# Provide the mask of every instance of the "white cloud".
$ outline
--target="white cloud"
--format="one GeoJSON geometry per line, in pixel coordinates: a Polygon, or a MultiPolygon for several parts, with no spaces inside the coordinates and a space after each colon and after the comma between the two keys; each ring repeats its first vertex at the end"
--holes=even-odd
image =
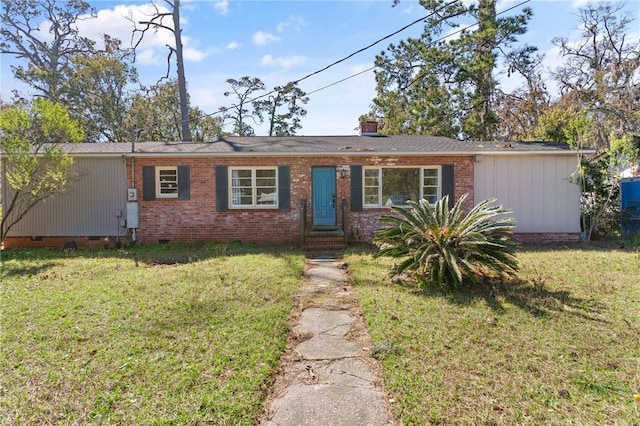
{"type": "Polygon", "coordinates": [[[194,48],[189,47],[183,49],[183,57],[185,61],[199,62],[201,61],[207,56],[208,52],[204,52],[194,48]]]}
{"type": "MultiPolygon", "coordinates": [[[[119,5],[111,9],[105,9],[99,10],[95,19],[82,20],[78,22],[78,27],[82,35],[90,38],[96,40],[100,39],[101,34],[107,33],[122,40],[126,43],[130,41],[132,37],[132,31],[135,23],[149,20],[156,12],[152,5],[129,6],[119,5]]],[[[147,34],[146,40],[141,43],[141,47],[151,47],[155,44],[164,46],[168,42],[172,40],[171,34],[166,31],[161,31],[151,37],[147,34]]],[[[157,10],[162,13],[166,13],[169,11],[160,5],[157,10]]],[[[165,24],[172,27],[172,23],[167,20],[165,24]]]]}
{"type": "MultiPolygon", "coordinates": [[[[78,25],[81,35],[97,41],[101,39],[103,34],[108,34],[123,41],[124,46],[137,43],[140,33],[136,33],[133,39],[132,34],[135,22],[140,29],[144,28],[139,22],[148,20],[156,14],[156,9],[148,3],[143,5],[118,5],[111,9],[102,9],[98,11],[96,19],[79,20],[78,25]]],[[[165,61],[168,53],[166,45],[174,46],[175,42],[172,32],[165,30],[148,30],[137,48],[136,61],[141,64],[157,64],[165,61]]],[[[184,47],[185,61],[201,61],[209,52],[200,51],[192,45],[192,39],[183,35],[182,39],[184,47]]],[[[160,3],[157,9],[160,13],[170,12],[160,3]]],[[[171,19],[164,19],[163,24],[169,27],[173,26],[171,19]]],[[[180,23],[188,23],[185,19],[180,23]]]]}
{"type": "Polygon", "coordinates": [[[232,41],[226,45],[226,48],[229,50],[234,50],[239,48],[243,45],[242,44],[236,41],[232,41]]]}
{"type": "Polygon", "coordinates": [[[280,34],[288,29],[299,30],[306,25],[306,21],[302,17],[298,16],[290,16],[287,20],[279,22],[276,29],[280,34]]]}
{"type": "Polygon", "coordinates": [[[297,55],[288,57],[274,57],[269,54],[262,57],[261,64],[263,66],[276,66],[284,68],[290,68],[294,66],[298,65],[306,61],[306,57],[297,55]]]}
{"type": "Polygon", "coordinates": [[[181,0],[181,6],[180,4],[181,10],[187,10],[192,11],[190,10],[195,10],[195,7],[196,3],[200,0],[181,0]]]}
{"type": "Polygon", "coordinates": [[[280,38],[272,34],[261,31],[257,31],[259,32],[254,33],[252,38],[254,43],[259,46],[263,46],[272,42],[274,42],[280,40],[280,38]]]}
{"type": "Polygon", "coordinates": [[[164,58],[157,54],[157,52],[153,49],[147,49],[141,48],[143,49],[137,49],[136,54],[136,61],[141,64],[150,65],[160,64],[162,61],[166,61],[166,54],[164,58]]]}
{"type": "Polygon", "coordinates": [[[281,33],[285,31],[289,26],[289,25],[288,21],[283,21],[277,24],[277,32],[281,33]]]}
{"type": "Polygon", "coordinates": [[[573,0],[572,3],[572,7],[577,8],[581,8],[591,3],[591,0],[573,0]]]}
{"type": "Polygon", "coordinates": [[[214,3],[214,8],[219,14],[224,15],[228,14],[229,10],[229,1],[227,0],[219,0],[214,3]]]}
{"type": "Polygon", "coordinates": [[[209,85],[206,84],[202,86],[190,86],[189,94],[192,105],[195,105],[201,108],[203,111],[214,110],[219,100],[218,96],[215,90],[209,85]]]}

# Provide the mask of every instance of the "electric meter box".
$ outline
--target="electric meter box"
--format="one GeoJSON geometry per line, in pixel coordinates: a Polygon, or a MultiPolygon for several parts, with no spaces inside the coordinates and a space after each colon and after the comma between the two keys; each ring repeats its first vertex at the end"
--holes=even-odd
{"type": "Polygon", "coordinates": [[[126,222],[127,228],[132,229],[139,228],[139,210],[137,202],[126,202],[126,222]]]}

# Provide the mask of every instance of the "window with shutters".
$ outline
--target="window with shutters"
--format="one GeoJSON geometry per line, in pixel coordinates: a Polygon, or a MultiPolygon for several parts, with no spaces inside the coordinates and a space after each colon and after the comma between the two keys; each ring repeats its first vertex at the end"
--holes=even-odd
{"type": "Polygon", "coordinates": [[[435,203],[441,196],[441,166],[424,166],[420,167],[363,167],[363,202],[365,207],[378,207],[407,206],[408,200],[416,201],[420,199],[425,199],[431,203],[435,203]]]}
{"type": "Polygon", "coordinates": [[[155,171],[156,173],[156,196],[159,198],[178,198],[178,171],[177,167],[156,167],[155,171]]]}
{"type": "Polygon", "coordinates": [[[230,208],[278,208],[278,176],[276,167],[270,167],[268,168],[229,168],[229,186],[230,208]]]}

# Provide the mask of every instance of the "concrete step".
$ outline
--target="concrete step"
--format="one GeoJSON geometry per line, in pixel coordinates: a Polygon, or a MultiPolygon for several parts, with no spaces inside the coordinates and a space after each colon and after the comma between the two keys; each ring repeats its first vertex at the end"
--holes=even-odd
{"type": "Polygon", "coordinates": [[[309,251],[330,250],[343,250],[346,246],[344,238],[344,234],[341,230],[323,231],[314,231],[316,230],[305,233],[304,244],[304,249],[309,251]]]}

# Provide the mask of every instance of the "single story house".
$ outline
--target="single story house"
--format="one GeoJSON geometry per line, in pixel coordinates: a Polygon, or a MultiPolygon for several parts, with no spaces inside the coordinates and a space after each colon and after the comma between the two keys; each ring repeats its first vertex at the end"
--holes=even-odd
{"type": "MultiPolygon", "coordinates": [[[[383,136],[372,133],[350,136],[226,137],[208,143],[150,142],[70,145],[64,148],[73,156],[77,177],[68,191],[49,199],[32,211],[10,231],[4,247],[47,246],[61,247],[71,239],[78,245],[103,245],[106,237],[133,237],[139,243],[206,241],[235,241],[315,247],[339,246],[349,242],[371,242],[382,214],[388,214],[390,205],[403,205],[409,200],[424,198],[433,202],[447,194],[454,200],[467,193],[466,209],[482,199],[497,198],[498,203],[513,210],[516,236],[523,242],[578,241],[580,232],[580,190],[570,179],[577,169],[578,157],[567,145],[541,142],[516,143],[464,141],[428,136],[383,136]]],[[[3,175],[3,199],[7,199],[8,186],[3,175]]]]}

